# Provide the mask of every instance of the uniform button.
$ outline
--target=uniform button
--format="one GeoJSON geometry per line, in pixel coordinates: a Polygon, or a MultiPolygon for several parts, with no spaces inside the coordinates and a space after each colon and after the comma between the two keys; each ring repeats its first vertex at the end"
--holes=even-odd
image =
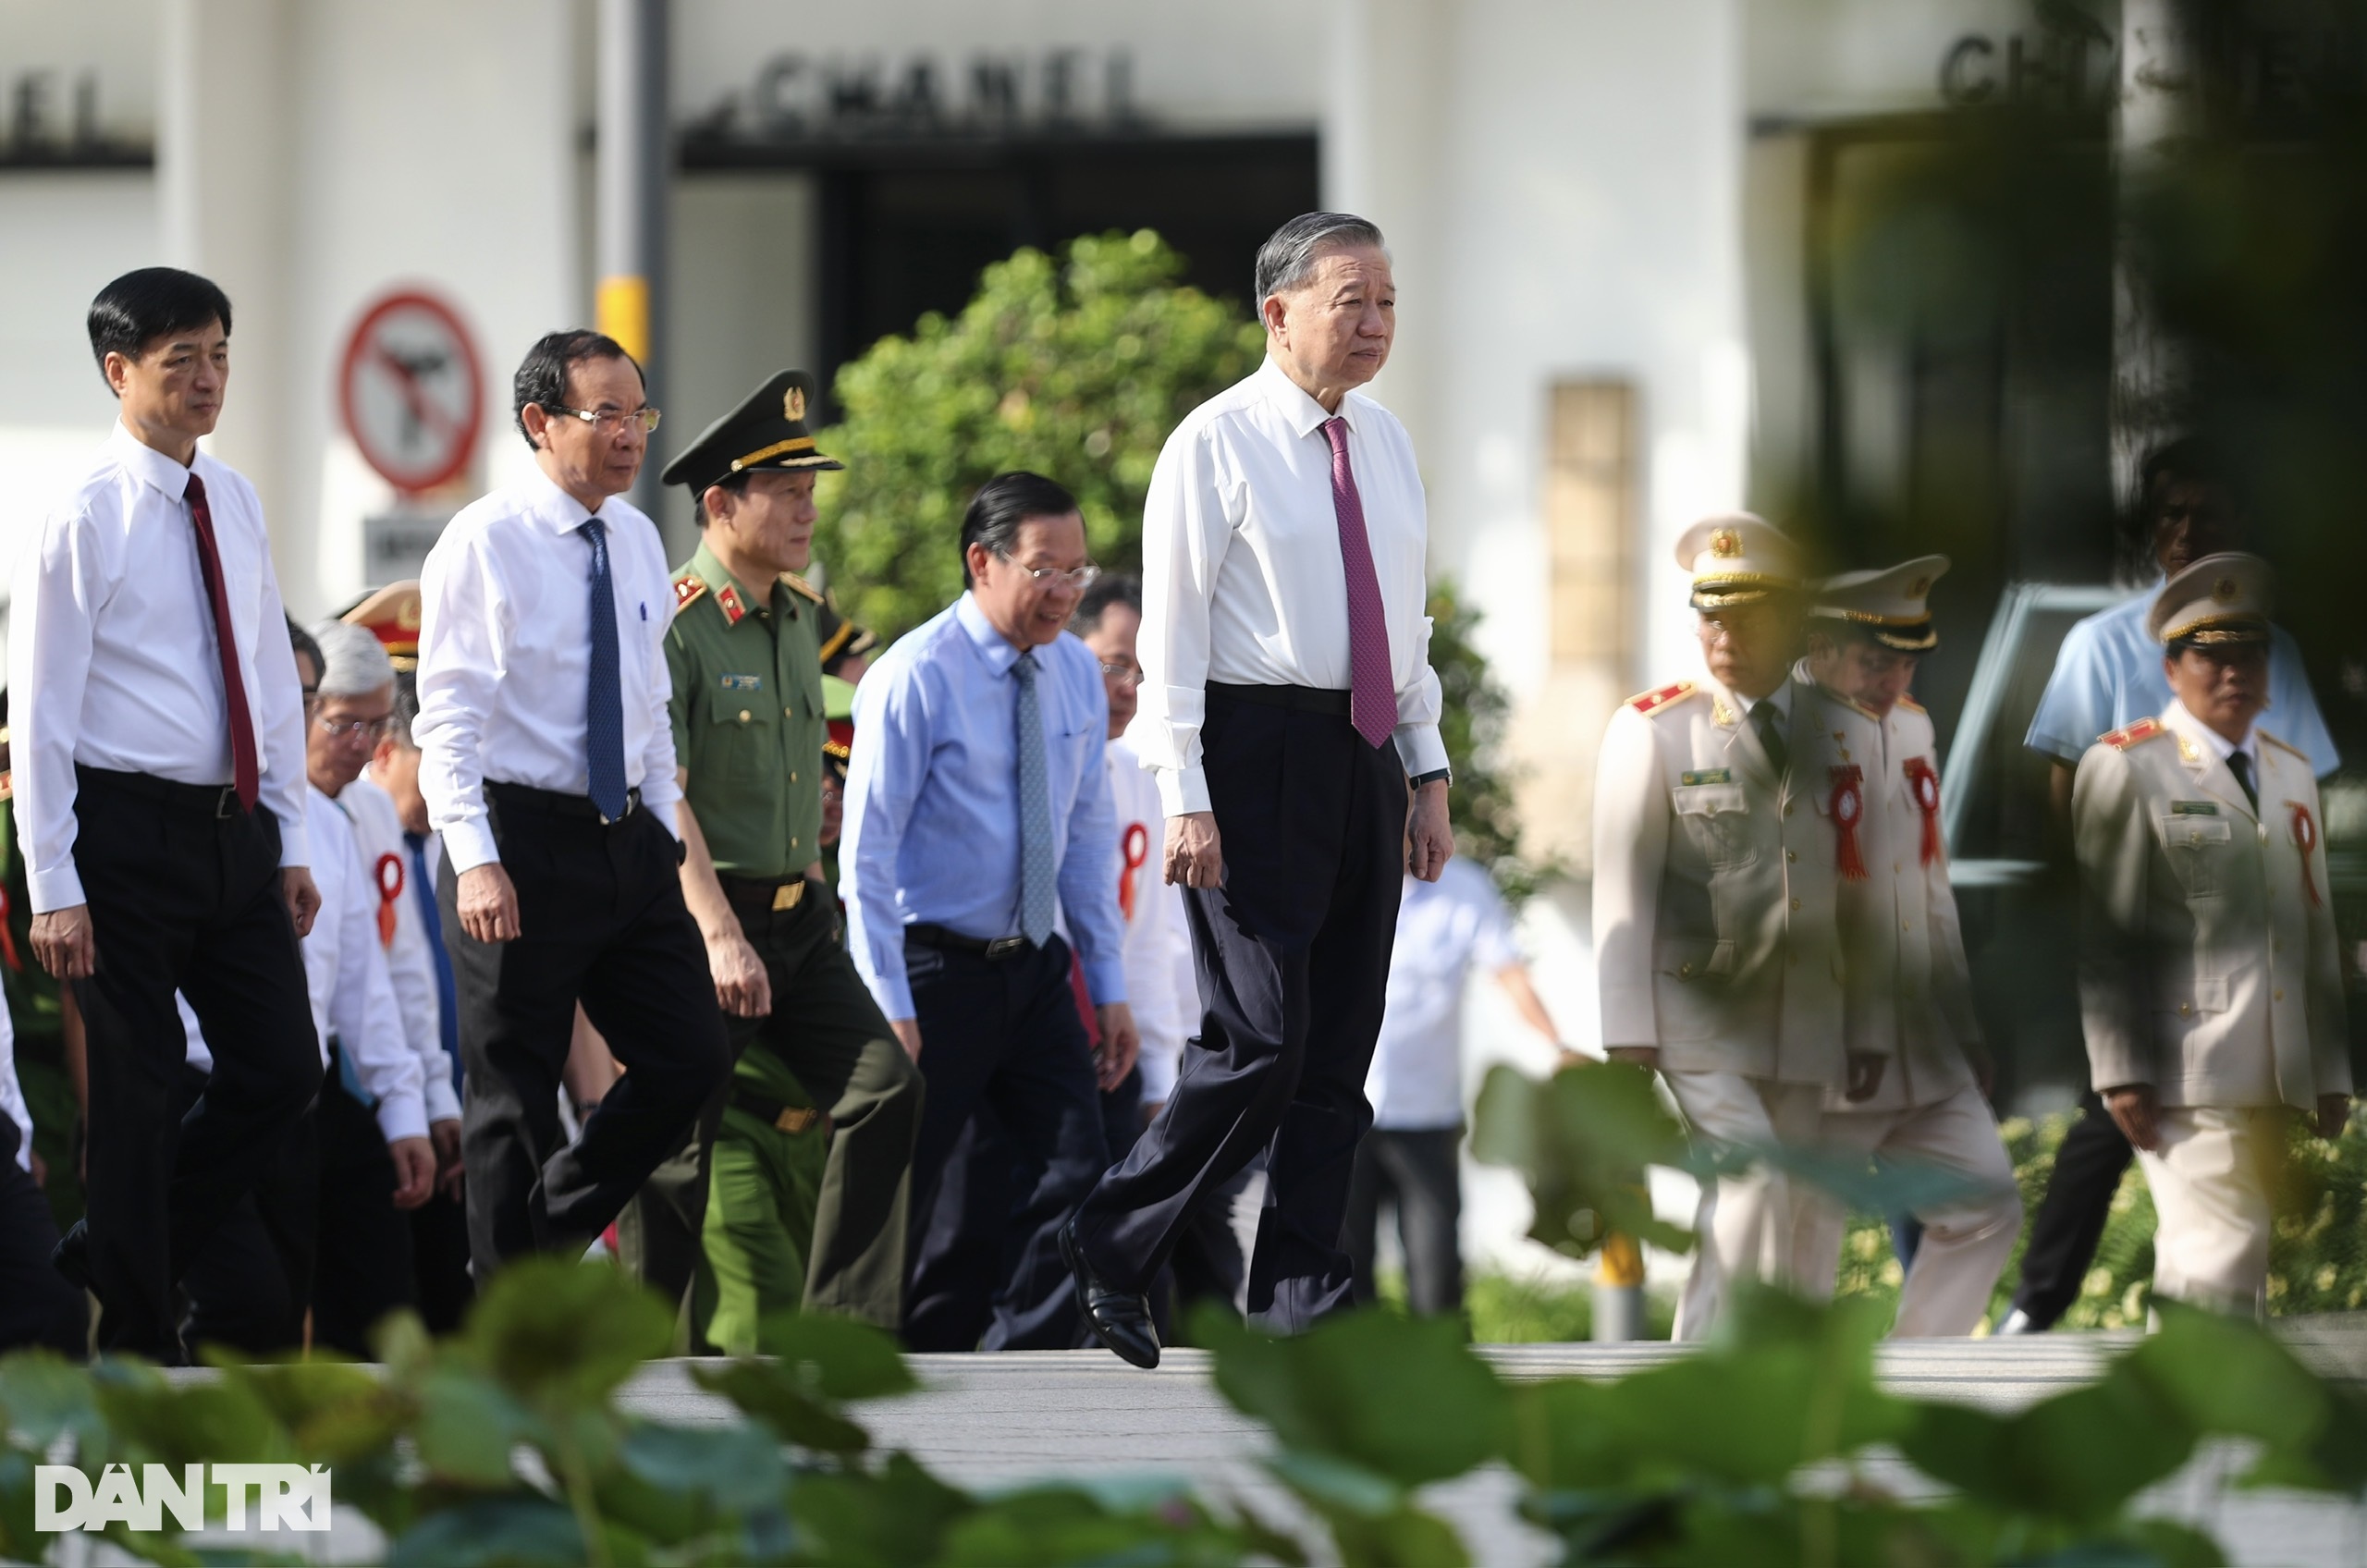
{"type": "Polygon", "coordinates": [[[792,837],[791,843],[792,849],[798,847],[799,841],[797,838],[792,837]]]}
{"type": "Polygon", "coordinates": [[[1681,964],[1678,973],[1680,978],[1689,978],[1693,971],[1693,964],[1688,962],[1681,964]]]}
{"type": "Polygon", "coordinates": [[[2285,991],[2281,988],[2277,988],[2273,993],[2273,999],[2277,1002],[2282,1002],[2285,998],[2285,991]]]}
{"type": "Polygon", "coordinates": [[[1902,919],[1900,924],[1903,932],[1907,931],[1911,929],[1911,922],[1906,919],[1902,919]]]}
{"type": "Polygon", "coordinates": [[[795,715],[795,711],[793,707],[785,707],[783,711],[785,717],[794,718],[795,715]]]}
{"type": "Polygon", "coordinates": [[[789,781],[792,784],[798,783],[798,775],[793,769],[789,776],[789,781]]]}
{"type": "Polygon", "coordinates": [[[2182,1017],[2189,1015],[2191,1011],[2191,1004],[2182,1001],[2178,1007],[2178,1012],[2182,1017]]]}
{"type": "Polygon", "coordinates": [[[1790,900],[1790,908],[1796,912],[1800,910],[1802,906],[1800,899],[1795,898],[1790,900]]]}
{"type": "Polygon", "coordinates": [[[744,709],[738,712],[738,721],[743,724],[751,722],[752,715],[750,711],[744,709]]]}
{"type": "Polygon", "coordinates": [[[1797,862],[1798,857],[1796,851],[1786,850],[1786,858],[1787,862],[1797,862]]]}
{"type": "Polygon", "coordinates": [[[2264,843],[2268,841],[2270,836],[2268,827],[2264,823],[2257,824],[2256,829],[2259,841],[2264,843]]]}
{"type": "Polygon", "coordinates": [[[2199,830],[2189,830],[2189,844],[2199,845],[2201,841],[2201,837],[2199,830]]]}
{"type": "Polygon", "coordinates": [[[1793,815],[1796,809],[1795,804],[1785,804],[1783,815],[1787,817],[1793,815]]]}

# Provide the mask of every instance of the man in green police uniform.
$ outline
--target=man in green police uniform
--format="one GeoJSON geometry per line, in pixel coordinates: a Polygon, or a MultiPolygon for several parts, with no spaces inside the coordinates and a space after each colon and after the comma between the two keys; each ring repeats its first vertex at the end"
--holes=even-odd
{"type": "MultiPolygon", "coordinates": [[[[622,1237],[626,1264],[661,1289],[679,1294],[698,1259],[711,1147],[726,1109],[789,1132],[804,1132],[819,1106],[831,1132],[803,1287],[803,1305],[894,1328],[901,1322],[910,1159],[921,1113],[922,1083],[839,943],[834,905],[817,880],[824,706],[816,620],[821,596],[796,574],[809,561],[816,472],[843,466],[817,450],[803,421],[815,386],[803,373],[781,372],[705,431],[663,472],[664,482],[687,485],[697,508],[703,543],[675,580],[677,613],[666,644],[673,683],[672,719],[683,788],[684,895],[703,935],[739,1064],[724,1096],[702,1116],[693,1142],[656,1173],[631,1208],[622,1237]]],[[[800,1305],[794,1294],[757,1304],[757,1314],[800,1305]]],[[[730,1269],[763,1283],[764,1270],[730,1269]]]]}

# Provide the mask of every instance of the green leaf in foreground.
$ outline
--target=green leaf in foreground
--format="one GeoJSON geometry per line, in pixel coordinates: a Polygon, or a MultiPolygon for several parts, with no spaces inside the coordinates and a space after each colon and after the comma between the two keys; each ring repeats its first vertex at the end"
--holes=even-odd
{"type": "Polygon", "coordinates": [[[506,1266],[474,1306],[455,1349],[460,1357],[522,1399],[546,1411],[597,1406],[646,1361],[667,1354],[672,1343],[673,1314],[656,1294],[613,1268],[587,1267],[554,1256],[537,1256],[506,1266]]]}
{"type": "Polygon", "coordinates": [[[1585,1256],[1614,1231],[1671,1252],[1690,1250],[1691,1232],[1654,1218],[1643,1175],[1648,1165],[1682,1165],[1688,1150],[1682,1127],[1661,1100],[1650,1072],[1621,1063],[1568,1067],[1539,1082],[1502,1064],[1489,1071],[1477,1104],[1470,1148],[1476,1160],[1517,1170],[1527,1178],[1536,1211],[1529,1236],[1566,1256],[1585,1256]]]}

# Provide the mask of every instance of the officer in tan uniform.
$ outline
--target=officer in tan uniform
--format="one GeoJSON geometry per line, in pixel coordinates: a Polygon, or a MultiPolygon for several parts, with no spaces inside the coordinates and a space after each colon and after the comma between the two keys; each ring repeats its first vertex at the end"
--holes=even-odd
{"type": "MultiPolygon", "coordinates": [[[[1931,717],[1907,693],[1919,658],[1938,644],[1926,597],[1950,562],[1932,555],[1882,570],[1850,572],[1826,581],[1812,596],[1804,674],[1830,697],[1828,729],[1816,740],[1809,776],[1858,785],[1863,811],[1840,835],[1837,913],[1845,961],[1845,1040],[1852,1054],[1885,1063],[1866,1098],[1828,1097],[1820,1140],[1832,1150],[1938,1167],[1967,1176],[1976,1190],[1952,1201],[1913,1211],[1925,1229],[1904,1283],[1894,1331],[1899,1337],[1964,1336],[1979,1324],[2020,1230],[2021,1207],[2011,1164],[1982,1088],[1987,1069],[1940,828],[1938,756],[1931,717]]],[[[1831,1293],[1846,1225],[1845,1211],[1829,1194],[1814,1194],[1799,1203],[1802,1287],[1820,1297],[1831,1293]]]]}
{"type": "MultiPolygon", "coordinates": [[[[1800,635],[1800,567],[1793,541],[1757,516],[1737,513],[1702,521],[1679,540],[1677,557],[1690,574],[1703,661],[1701,674],[1632,698],[1613,716],[1595,780],[1593,922],[1604,1043],[1613,1059],[1658,1067],[1696,1135],[1715,1145],[1814,1142],[1826,1095],[1852,1073],[1842,1045],[1842,963],[1835,925],[1836,837],[1825,779],[1806,770],[1832,700],[1791,677],[1800,635]]],[[[1696,1222],[1699,1251],[1677,1308],[1676,1337],[1701,1338],[1715,1320],[1728,1278],[1793,1279],[1795,1241],[1790,1183],[1764,1165],[1705,1184],[1696,1222]]]]}
{"type": "Polygon", "coordinates": [[[2220,554],[2199,559],[2165,583],[2148,617],[2175,698],[2163,715],[2106,734],[2081,759],[2074,783],[2073,825],[2084,890],[2079,990],[2094,1085],[2137,1151],[2157,1209],[2155,1293],[2239,1313],[2259,1311],[2266,1280],[2275,1176],[2294,1116],[2312,1116],[2319,1137],[2337,1136],[2349,1112],[2345,1010],[2316,778],[2304,754],[2253,722],[2266,704],[2273,578],[2267,564],[2250,555],[2220,554]]]}

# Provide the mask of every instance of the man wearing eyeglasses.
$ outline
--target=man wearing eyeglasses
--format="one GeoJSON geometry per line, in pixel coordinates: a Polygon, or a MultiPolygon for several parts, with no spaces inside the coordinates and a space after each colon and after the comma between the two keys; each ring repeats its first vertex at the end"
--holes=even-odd
{"type": "Polygon", "coordinates": [[[535,1251],[581,1253],[681,1140],[727,1070],[728,1047],[702,942],[681,893],[675,807],[680,796],[663,643],[674,601],[659,538],[649,519],[620,498],[636,478],[656,420],[636,363],[616,341],[587,330],[550,334],[532,347],[513,380],[516,425],[534,454],[535,473],[464,508],[448,526],[423,569],[418,680],[422,790],[446,851],[438,901],[455,976],[464,1080],[463,1151],[472,1258],[481,1285],[507,1261],[535,1251]],[[578,1002],[627,1071],[570,1145],[563,1145],[556,1098],[578,1002]]]}
{"type": "Polygon", "coordinates": [[[1014,472],[989,480],[969,505],[959,537],[968,591],[950,607],[890,647],[857,689],[854,744],[844,810],[841,864],[853,961],[927,1086],[911,1182],[914,1258],[906,1292],[905,1342],[913,1350],[1072,1349],[1079,1320],[1057,1237],[1107,1161],[1098,1093],[1132,1071],[1139,1043],[1126,998],[1114,861],[1119,850],[1104,758],[1107,702],[1098,659],[1065,626],[1094,573],[1075,497],[1041,475],[1014,472]],[[923,1254],[948,1158],[975,1109],[991,1107],[1023,1171],[1001,1248],[965,1246],[923,1254]],[[982,1338],[967,1312],[938,1309],[975,1298],[977,1280],[948,1276],[989,1268],[994,1315],[982,1338]],[[1078,968],[1100,1024],[1101,1046],[1089,1045],[1073,987],[1078,968]]]}

